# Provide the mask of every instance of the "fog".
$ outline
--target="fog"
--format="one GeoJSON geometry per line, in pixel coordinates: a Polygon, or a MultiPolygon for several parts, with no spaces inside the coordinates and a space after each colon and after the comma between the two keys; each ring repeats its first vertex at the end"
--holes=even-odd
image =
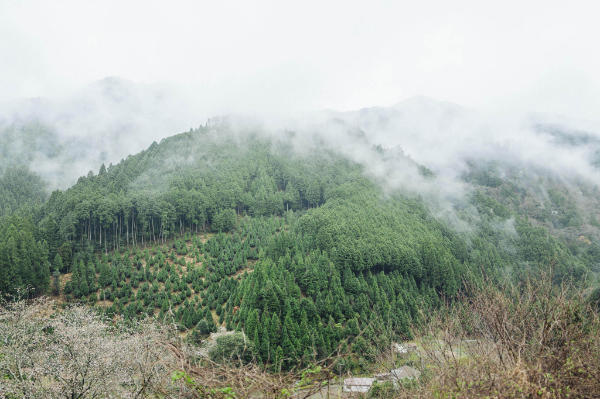
{"type": "MultiPolygon", "coordinates": [[[[388,194],[399,191],[416,195],[424,199],[434,213],[452,224],[456,229],[463,230],[473,227],[456,213],[457,208],[470,207],[469,197],[475,187],[464,179],[474,166],[493,165],[496,172],[501,178],[511,174],[510,180],[528,189],[540,205],[548,202],[545,179],[551,179],[569,190],[577,202],[584,202],[580,184],[590,188],[600,186],[600,134],[599,125],[590,121],[542,114],[511,112],[489,112],[423,97],[414,97],[387,107],[375,107],[343,112],[324,112],[307,116],[288,123],[299,133],[295,137],[298,152],[310,148],[330,148],[363,165],[367,175],[380,184],[388,194]],[[433,172],[434,178],[423,175],[420,165],[433,172]]],[[[465,210],[473,217],[477,218],[477,211],[465,210]]]]}
{"type": "Polygon", "coordinates": [[[201,112],[196,112],[192,103],[176,90],[159,85],[145,85],[111,77],[87,85],[67,96],[51,98],[26,99],[6,103],[0,110],[0,150],[4,150],[6,159],[0,159],[0,169],[13,163],[24,164],[47,180],[52,188],[65,188],[74,183],[79,176],[87,174],[89,170],[97,171],[101,164],[115,163],[146,148],[154,141],[184,131],[207,119],[201,112]],[[43,126],[42,132],[37,132],[37,125],[43,126]]]}
{"type": "Polygon", "coordinates": [[[600,100],[600,54],[595,50],[600,31],[596,18],[600,6],[588,1],[507,1],[496,4],[472,0],[404,2],[306,1],[299,3],[261,0],[253,2],[161,1],[105,1],[92,4],[76,1],[0,0],[1,99],[62,96],[110,75],[145,84],[170,84],[190,91],[198,108],[211,115],[227,113],[284,113],[324,109],[348,110],[377,105],[388,105],[419,94],[468,106],[558,113],[591,119],[596,114],[600,100]]]}
{"type": "Polygon", "coordinates": [[[236,121],[254,121],[270,134],[294,130],[299,151],[316,138],[367,167],[365,172],[391,189],[401,188],[418,192],[437,192],[440,198],[462,198],[466,190],[460,179],[470,160],[501,160],[525,167],[533,166],[569,180],[573,176],[598,184],[597,170],[591,165],[599,144],[566,145],[547,132],[553,129],[596,137],[600,126],[600,55],[595,49],[600,30],[596,23],[597,7],[589,2],[510,1],[495,5],[474,1],[374,2],[305,2],[294,4],[269,0],[249,3],[211,2],[108,1],[91,5],[71,0],[56,2],[0,0],[0,121],[5,159],[0,160],[0,167],[12,164],[31,142],[19,139],[22,128],[36,122],[52,133],[36,141],[32,158],[24,162],[50,182],[50,188],[65,188],[90,170],[97,171],[101,163],[114,163],[162,138],[204,124],[209,118],[235,115],[236,121]],[[435,183],[423,180],[413,162],[429,167],[437,176],[435,183]],[[377,157],[376,144],[408,157],[377,157]]]}

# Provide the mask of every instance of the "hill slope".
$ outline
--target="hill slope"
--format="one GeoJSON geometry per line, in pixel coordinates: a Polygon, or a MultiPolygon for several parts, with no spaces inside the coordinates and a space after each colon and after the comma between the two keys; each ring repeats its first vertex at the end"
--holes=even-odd
{"type": "Polygon", "coordinates": [[[356,353],[354,367],[376,358],[376,348],[388,347],[391,341],[411,337],[410,325],[420,322],[430,310],[483,278],[517,277],[551,268],[555,281],[573,277],[581,284],[591,283],[598,266],[597,222],[585,212],[599,208],[595,188],[589,183],[560,179],[548,171],[527,167],[521,162],[471,160],[458,180],[449,181],[443,173],[421,166],[400,151],[372,145],[368,134],[341,121],[334,122],[341,139],[338,147],[321,135],[304,135],[294,131],[274,136],[261,130],[234,128],[227,120],[167,138],[118,163],[80,178],[70,189],[55,192],[28,217],[21,211],[0,223],[0,286],[6,295],[28,285],[35,287],[34,295],[47,290],[96,305],[111,315],[117,313],[131,319],[151,315],[173,320],[196,341],[219,325],[243,331],[253,343],[253,354],[274,369],[288,368],[325,358],[342,344],[356,353]],[[460,187],[460,193],[452,198],[447,195],[452,187],[460,187]]]}

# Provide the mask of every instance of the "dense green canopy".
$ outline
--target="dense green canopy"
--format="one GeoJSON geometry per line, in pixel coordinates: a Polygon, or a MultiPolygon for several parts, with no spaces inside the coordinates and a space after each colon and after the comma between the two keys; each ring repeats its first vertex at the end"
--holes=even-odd
{"type": "MultiPolygon", "coordinates": [[[[176,322],[196,343],[220,326],[241,331],[253,342],[251,354],[275,370],[311,363],[345,346],[358,354],[354,366],[375,358],[374,348],[411,336],[410,326],[426,317],[428,310],[456,297],[458,292],[485,277],[495,279],[507,273],[517,276],[552,266],[557,281],[569,276],[581,281],[598,266],[598,243],[567,239],[566,229],[584,221],[567,193],[554,183],[549,200],[560,206],[561,214],[532,213],[529,207],[535,194],[509,175],[500,178],[494,165],[474,165],[464,177],[474,188],[454,211],[459,219],[470,228],[459,230],[434,216],[423,198],[404,192],[386,192],[366,177],[362,166],[332,151],[316,147],[299,151],[285,138],[275,139],[253,134],[236,135],[223,128],[202,127],[152,144],[147,150],[81,178],[69,190],[53,192],[46,202],[40,178],[18,169],[8,169],[0,181],[3,217],[0,221],[0,291],[6,296],[30,286],[29,296],[50,293],[95,305],[110,315],[121,314],[128,318],[154,316],[176,322]]],[[[383,157],[390,156],[381,149],[375,152],[383,157]]]]}

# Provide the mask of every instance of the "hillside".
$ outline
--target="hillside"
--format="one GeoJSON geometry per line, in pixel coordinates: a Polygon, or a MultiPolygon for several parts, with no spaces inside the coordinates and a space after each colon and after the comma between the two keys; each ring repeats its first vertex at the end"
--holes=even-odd
{"type": "MultiPolygon", "coordinates": [[[[444,184],[443,177],[410,159],[400,151],[370,145],[365,132],[346,130],[346,140],[361,147],[372,163],[365,165],[351,158],[342,144],[339,151],[316,136],[299,136],[295,131],[276,136],[249,129],[240,131],[225,120],[162,140],[116,164],[79,178],[78,183],[64,191],[54,191],[42,206],[39,198],[33,212],[22,208],[4,219],[0,233],[0,288],[6,295],[31,285],[35,295],[47,291],[96,306],[108,315],[136,319],[148,315],[173,322],[196,343],[219,326],[244,332],[253,344],[255,357],[274,370],[296,368],[327,357],[346,344],[356,355],[346,368],[367,367],[390,342],[412,338],[412,327],[426,321],[428,313],[470,286],[486,280],[518,279],[550,270],[556,283],[570,278],[583,287],[594,284],[598,266],[598,225],[590,211],[599,209],[595,188],[587,183],[560,180],[547,171],[525,169],[502,162],[471,161],[460,181],[469,189],[448,207],[444,196],[386,185],[388,176],[400,173],[426,188],[444,184]],[[391,171],[373,175],[372,166],[379,164],[391,171]]],[[[6,180],[18,179],[14,172],[5,176],[6,180]]]]}
{"type": "Polygon", "coordinates": [[[16,100],[0,104],[0,175],[9,167],[24,167],[39,175],[51,189],[59,188],[65,189],[75,183],[78,177],[91,168],[97,169],[102,162],[115,163],[132,153],[136,153],[149,145],[152,141],[202,122],[204,119],[190,112],[191,105],[176,92],[160,85],[146,85],[115,77],[107,77],[85,86],[62,97],[45,97],[16,100]]]}
{"type": "Polygon", "coordinates": [[[598,5],[592,2],[339,2],[162,2],[0,1],[0,376],[0,399],[404,399],[600,399],[600,73],[598,5]]]}
{"type": "Polygon", "coordinates": [[[409,324],[426,306],[435,306],[441,295],[454,296],[464,276],[464,242],[433,219],[418,200],[401,197],[383,198],[380,190],[361,174],[361,167],[326,150],[297,156],[285,144],[250,136],[243,139],[227,136],[223,131],[204,128],[169,138],[115,166],[81,179],[67,191],[53,193],[42,212],[41,226],[54,226],[56,234],[71,240],[49,246],[49,256],[60,257],[61,271],[73,273],[64,290],[68,297],[108,306],[107,311],[133,317],[155,313],[164,318],[170,308],[182,329],[191,329],[201,336],[213,330],[216,322],[245,332],[254,342],[262,361],[289,368],[329,355],[343,339],[356,336],[369,325],[368,341],[377,338],[376,332],[392,325],[395,332],[388,340],[410,336],[409,324]],[[197,231],[219,232],[203,244],[197,231]],[[92,255],[94,249],[106,253],[98,258],[92,255]]]}

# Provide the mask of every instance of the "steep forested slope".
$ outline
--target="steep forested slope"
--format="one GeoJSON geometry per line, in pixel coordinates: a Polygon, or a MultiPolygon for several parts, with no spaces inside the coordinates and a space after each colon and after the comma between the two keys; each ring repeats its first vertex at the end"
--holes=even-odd
{"type": "Polygon", "coordinates": [[[2,200],[0,203],[0,218],[18,211],[29,207],[43,204],[47,196],[45,190],[45,185],[39,176],[32,173],[25,168],[12,167],[4,171],[0,176],[0,197],[2,200]]]}
{"type": "MultiPolygon", "coordinates": [[[[47,292],[95,305],[110,315],[121,314],[128,318],[154,316],[174,322],[196,342],[219,325],[244,332],[253,343],[252,354],[275,370],[310,363],[346,346],[356,354],[352,367],[374,359],[378,348],[386,348],[391,341],[411,337],[410,326],[426,318],[428,310],[455,298],[458,292],[479,281],[551,270],[557,282],[571,276],[580,282],[597,268],[597,237],[593,231],[573,243],[569,230],[593,226],[593,220],[581,215],[581,201],[573,201],[565,184],[543,182],[557,211],[535,213],[539,185],[519,173],[509,174],[502,165],[473,162],[463,179],[470,187],[462,202],[453,204],[451,220],[432,211],[431,204],[438,200],[421,197],[418,192],[387,187],[365,165],[319,141],[299,140],[293,132],[273,137],[258,131],[241,133],[223,124],[195,129],[152,144],[148,149],[79,179],[71,189],[52,192],[47,202],[3,219],[0,231],[0,288],[5,295],[28,285],[34,288],[31,295],[47,292]]],[[[361,143],[373,163],[412,168],[431,185],[443,183],[435,174],[405,157],[401,152],[370,146],[365,139],[361,143]]],[[[29,178],[30,187],[38,187],[35,178],[29,178]]]]}
{"type": "Polygon", "coordinates": [[[245,332],[255,343],[259,357],[277,367],[286,367],[330,354],[342,339],[360,336],[366,348],[374,338],[389,340],[409,335],[409,324],[424,308],[435,305],[441,296],[453,297],[467,275],[464,269],[466,242],[432,218],[419,200],[394,195],[385,199],[382,190],[363,176],[362,167],[332,152],[314,148],[301,155],[291,149],[290,142],[251,135],[238,137],[223,130],[204,128],[169,138],[118,164],[81,178],[69,191],[53,193],[42,211],[41,227],[48,238],[49,256],[60,271],[72,273],[65,290],[68,297],[83,299],[131,317],[156,313],[165,318],[171,308],[182,329],[191,329],[201,335],[213,330],[216,322],[245,332]],[[171,245],[171,239],[182,233],[191,234],[208,231],[220,233],[203,241],[189,235],[171,245]],[[100,258],[90,255],[96,249],[108,254],[100,258]],[[151,246],[151,252],[128,249],[151,246]],[[390,327],[392,332],[381,338],[381,333],[390,327]]]}
{"type": "Polygon", "coordinates": [[[192,105],[175,92],[159,85],[145,85],[115,77],[106,77],[61,97],[41,97],[3,102],[0,106],[0,175],[7,168],[16,166],[28,168],[43,178],[51,188],[65,189],[75,183],[78,177],[91,169],[97,169],[102,162],[115,162],[148,146],[153,140],[198,124],[206,118],[198,118],[198,114],[190,112],[192,105]]]}

